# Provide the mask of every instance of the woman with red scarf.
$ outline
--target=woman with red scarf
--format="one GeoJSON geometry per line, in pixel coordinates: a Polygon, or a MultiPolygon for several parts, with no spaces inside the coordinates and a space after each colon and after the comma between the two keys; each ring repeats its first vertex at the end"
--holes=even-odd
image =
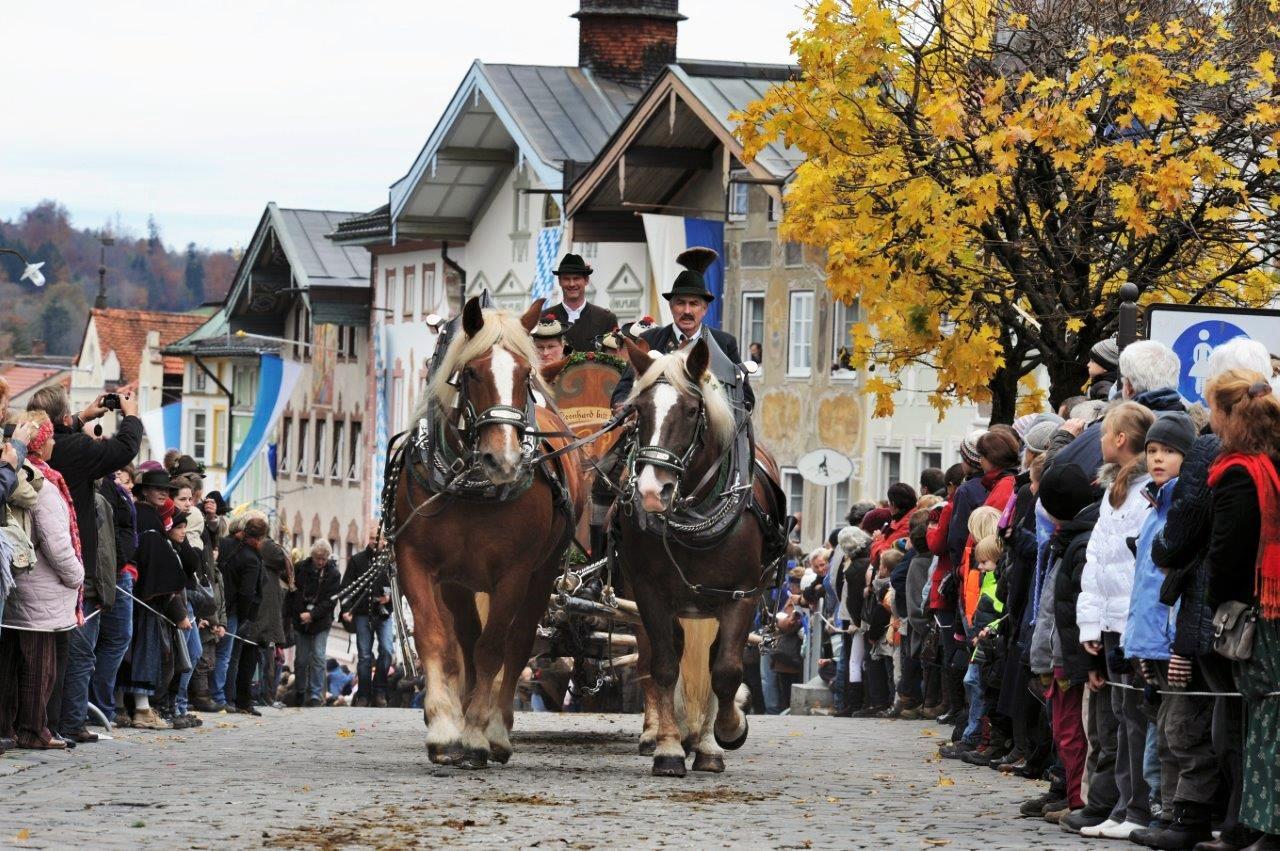
{"type": "Polygon", "coordinates": [[[58,675],[57,634],[82,623],[80,603],[84,573],[78,531],[70,494],[60,474],[47,465],[54,448],[53,426],[45,412],[35,411],[22,414],[19,421],[31,423],[37,431],[28,443],[28,463],[43,480],[30,513],[35,560],[27,570],[15,571],[16,588],[7,600],[0,643],[0,682],[6,685],[0,693],[0,735],[16,739],[17,747],[35,749],[64,749],[67,743],[48,730],[47,706],[58,675]]]}
{"type": "Polygon", "coordinates": [[[1209,481],[1213,494],[1213,519],[1207,556],[1210,573],[1209,600],[1214,607],[1230,600],[1253,606],[1257,619],[1251,659],[1236,665],[1236,685],[1244,697],[1247,728],[1244,752],[1244,777],[1240,821],[1263,835],[1247,849],[1280,849],[1280,740],[1276,733],[1280,725],[1280,619],[1280,443],[1280,400],[1265,375],[1235,368],[1215,378],[1206,393],[1211,409],[1211,426],[1222,442],[1222,451],[1210,470],[1209,481]]]}

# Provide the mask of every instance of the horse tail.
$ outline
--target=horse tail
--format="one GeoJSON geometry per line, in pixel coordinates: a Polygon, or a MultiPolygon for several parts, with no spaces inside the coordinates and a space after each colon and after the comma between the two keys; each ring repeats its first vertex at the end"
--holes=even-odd
{"type": "Polygon", "coordinates": [[[683,704],[683,722],[683,735],[685,739],[699,736],[707,720],[712,692],[712,686],[710,666],[711,649],[719,630],[719,622],[717,618],[681,619],[680,623],[683,630],[683,650],[680,663],[679,680],[676,697],[678,702],[683,704]]]}

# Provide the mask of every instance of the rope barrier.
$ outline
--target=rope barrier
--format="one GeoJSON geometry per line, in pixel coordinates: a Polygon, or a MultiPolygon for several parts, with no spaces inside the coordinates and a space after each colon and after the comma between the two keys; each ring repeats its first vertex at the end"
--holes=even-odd
{"type": "MultiPolygon", "coordinates": [[[[163,621],[176,629],[179,629],[178,625],[166,616],[135,596],[131,593],[118,586],[117,590],[124,594],[141,606],[151,612],[163,621]]],[[[228,630],[224,630],[225,635],[241,641],[249,645],[256,647],[260,646],[259,644],[236,634],[228,630]]],[[[192,628],[198,628],[193,621],[192,628]]]]}
{"type": "MultiPolygon", "coordinates": [[[[2,624],[0,627],[0,632],[8,630],[35,632],[40,632],[55,633],[68,632],[79,628],[83,624],[76,624],[56,629],[36,629],[7,624],[2,624]]],[[[103,609],[98,609],[84,618],[84,623],[87,624],[89,620],[101,613],[103,609]]]]}
{"type": "MultiPolygon", "coordinates": [[[[1242,698],[1243,694],[1239,692],[1225,692],[1191,691],[1172,689],[1170,690],[1156,690],[1155,693],[1162,695],[1196,697],[1215,697],[1242,698]]],[[[1106,681],[1105,686],[1119,688],[1146,693],[1146,688],[1128,684],[1106,681]]],[[[1274,691],[1261,696],[1261,699],[1280,697],[1280,691],[1274,691]]]]}

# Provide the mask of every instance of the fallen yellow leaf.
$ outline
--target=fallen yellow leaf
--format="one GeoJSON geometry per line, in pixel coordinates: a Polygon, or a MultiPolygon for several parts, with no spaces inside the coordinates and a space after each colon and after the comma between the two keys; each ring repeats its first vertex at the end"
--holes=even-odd
{"type": "Polygon", "coordinates": [[[944,846],[950,844],[951,840],[949,839],[940,839],[924,838],[923,843],[928,846],[944,846]]]}
{"type": "Polygon", "coordinates": [[[937,735],[937,733],[930,729],[926,728],[921,730],[920,735],[923,737],[933,737],[937,735]]]}
{"type": "Polygon", "coordinates": [[[834,804],[839,803],[839,798],[832,796],[828,796],[826,799],[828,803],[834,804]]]}
{"type": "Polygon", "coordinates": [[[337,733],[337,737],[347,739],[355,737],[355,729],[340,729],[337,733]]]}
{"type": "Polygon", "coordinates": [[[15,839],[18,841],[27,841],[30,837],[30,833],[29,829],[23,828],[16,833],[15,839]]]}
{"type": "Polygon", "coordinates": [[[941,774],[937,787],[951,787],[955,785],[955,781],[951,778],[941,774]]]}

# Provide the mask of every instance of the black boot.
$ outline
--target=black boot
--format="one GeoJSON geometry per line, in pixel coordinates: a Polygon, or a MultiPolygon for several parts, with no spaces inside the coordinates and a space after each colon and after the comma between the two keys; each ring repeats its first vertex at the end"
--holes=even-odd
{"type": "Polygon", "coordinates": [[[863,708],[864,700],[864,688],[861,682],[855,683],[847,683],[844,690],[843,703],[843,710],[837,714],[841,717],[850,717],[856,712],[863,708]]]}
{"type": "Polygon", "coordinates": [[[1198,843],[1212,838],[1210,822],[1211,814],[1208,805],[1193,803],[1175,803],[1173,807],[1175,817],[1172,822],[1157,828],[1151,828],[1135,831],[1130,837],[1131,841],[1149,848],[1189,851],[1198,843]]]}

